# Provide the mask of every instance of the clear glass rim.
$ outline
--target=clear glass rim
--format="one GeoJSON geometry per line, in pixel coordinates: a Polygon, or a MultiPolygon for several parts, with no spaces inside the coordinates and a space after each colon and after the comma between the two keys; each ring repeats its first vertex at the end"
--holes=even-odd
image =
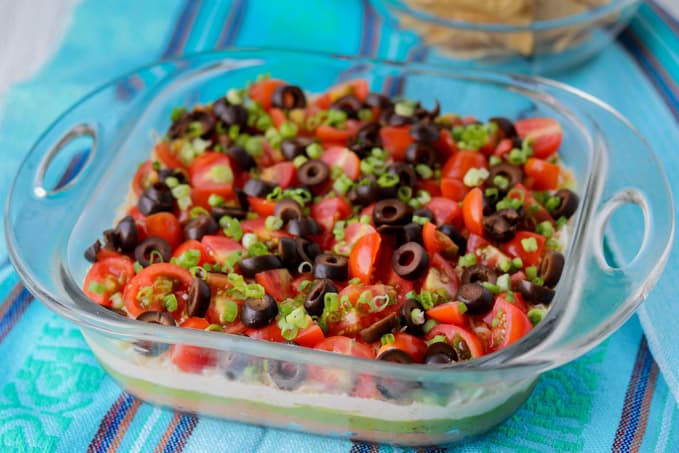
{"type": "Polygon", "coordinates": [[[596,21],[619,11],[624,8],[641,3],[640,0],[614,0],[607,4],[576,14],[562,18],[537,21],[524,25],[511,25],[495,23],[474,23],[456,20],[443,19],[422,11],[414,9],[404,4],[403,0],[373,0],[382,2],[387,6],[401,13],[438,25],[472,31],[480,31],[500,33],[513,33],[525,31],[541,31],[584,24],[596,21]]]}
{"type": "MultiPolygon", "coordinates": [[[[82,327],[96,330],[104,334],[131,339],[141,339],[170,343],[183,343],[220,350],[241,352],[276,359],[280,358],[335,368],[361,369],[367,372],[387,373],[405,379],[420,379],[448,372],[465,373],[510,372],[518,379],[533,376],[572,360],[598,345],[633,313],[647,291],[642,287],[594,330],[578,342],[579,347],[568,354],[556,354],[552,350],[550,357],[541,356],[536,360],[527,358],[528,353],[539,343],[542,335],[552,333],[546,326],[537,328],[530,334],[508,347],[474,360],[449,366],[406,365],[365,359],[252,339],[235,335],[215,335],[210,332],[143,324],[119,316],[95,304],[83,304],[79,306],[61,301],[44,288],[31,274],[14,243],[9,218],[10,209],[16,182],[14,180],[5,207],[5,228],[10,259],[29,290],[55,312],[82,327]]],[[[178,68],[186,67],[188,62],[210,59],[213,63],[230,57],[265,60],[267,56],[284,55],[300,58],[306,56],[349,61],[358,64],[370,64],[417,71],[426,71],[436,75],[492,83],[500,83],[518,88],[529,85],[534,89],[542,85],[560,90],[597,106],[619,119],[645,144],[651,158],[658,163],[656,155],[636,129],[626,118],[606,103],[574,87],[544,78],[490,70],[449,68],[444,65],[398,62],[328,53],[268,48],[232,48],[227,50],[199,52],[172,59],[162,60],[136,69],[103,85],[77,101],[48,127],[47,132],[60,123],[68,114],[109,88],[138,74],[166,64],[171,64],[178,68]]],[[[59,260],[59,272],[66,291],[70,296],[84,302],[89,301],[79,286],[75,286],[63,261],[59,260]]],[[[655,283],[670,251],[669,244],[655,269],[651,284],[655,283]]],[[[588,179],[593,179],[593,169],[588,179]]]]}

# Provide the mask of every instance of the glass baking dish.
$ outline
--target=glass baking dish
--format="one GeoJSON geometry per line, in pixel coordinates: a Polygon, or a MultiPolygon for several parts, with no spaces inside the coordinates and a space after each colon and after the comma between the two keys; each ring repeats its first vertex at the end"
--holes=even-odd
{"type": "Polygon", "coordinates": [[[146,67],[102,87],[70,108],[37,141],[19,170],[7,204],[5,227],[12,261],[30,291],[56,313],[77,324],[102,365],[129,393],[149,402],[240,421],[323,434],[406,445],[447,444],[486,431],[510,416],[527,398],[541,373],[570,361],[597,345],[628,319],[658,279],[670,249],[674,227],[672,198],[663,172],[648,145],[622,116],[603,103],[575,89],[547,80],[480,71],[451,72],[443,68],[313,53],[247,49],[199,54],[146,67]],[[168,129],[171,107],[209,101],[265,72],[318,93],[339,82],[356,78],[367,79],[372,90],[422,100],[425,106],[440,101],[443,110],[486,118],[499,114],[509,117],[546,116],[557,119],[564,129],[563,161],[575,175],[582,201],[572,224],[565,271],[548,315],[529,335],[504,350],[447,368],[379,362],[225,334],[147,324],[126,319],[89,301],[80,288],[89,265],[83,258],[83,250],[118,217],[126,199],[129,181],[138,164],[148,157],[158,134],[168,129]],[[200,374],[181,373],[167,359],[169,345],[200,346],[218,364],[200,374]],[[642,221],[609,222],[610,214],[626,204],[638,205],[642,221]],[[624,266],[613,267],[609,244],[631,244],[630,237],[641,243],[638,252],[621,247],[624,266]],[[92,148],[71,158],[72,142],[87,137],[92,148]],[[73,173],[56,188],[50,181],[66,170],[73,173]],[[290,381],[282,386],[271,373],[283,373],[290,381]]]}
{"type": "Polygon", "coordinates": [[[468,66],[472,64],[486,68],[511,67],[513,71],[536,74],[553,74],[581,63],[605,49],[627,25],[641,4],[641,0],[524,0],[475,2],[470,0],[372,0],[372,4],[383,17],[401,28],[413,31],[428,45],[433,46],[455,62],[468,66]]]}

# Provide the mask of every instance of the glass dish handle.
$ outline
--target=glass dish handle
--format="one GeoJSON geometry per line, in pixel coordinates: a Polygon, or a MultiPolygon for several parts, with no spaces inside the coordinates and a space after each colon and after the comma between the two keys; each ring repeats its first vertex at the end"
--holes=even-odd
{"type": "MultiPolygon", "coordinates": [[[[537,329],[552,327],[551,333],[528,355],[517,361],[543,361],[553,366],[569,361],[598,344],[630,317],[658,280],[668,258],[674,234],[674,207],[670,188],[659,162],[635,128],[616,113],[613,119],[609,114],[597,119],[602,128],[616,130],[615,134],[605,133],[598,135],[596,147],[608,148],[608,152],[597,153],[599,171],[592,179],[588,197],[581,201],[580,215],[587,219],[583,231],[575,231],[569,255],[580,259],[567,259],[566,277],[557,288],[557,295],[547,316],[543,321],[547,326],[538,325],[537,329]],[[641,212],[626,208],[612,215],[627,204],[637,205],[641,212]],[[615,125],[617,121],[626,123],[626,129],[615,125]]],[[[531,339],[527,336],[525,346],[529,346],[531,339]]]]}

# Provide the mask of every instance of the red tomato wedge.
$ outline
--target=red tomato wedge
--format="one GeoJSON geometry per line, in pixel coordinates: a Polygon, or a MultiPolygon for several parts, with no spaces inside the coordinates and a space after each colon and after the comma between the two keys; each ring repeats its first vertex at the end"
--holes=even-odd
{"type": "Polygon", "coordinates": [[[532,329],[532,325],[526,314],[513,304],[500,297],[497,297],[492,312],[483,319],[491,329],[491,340],[488,348],[493,351],[506,347],[520,339],[532,329]]]}
{"type": "Polygon", "coordinates": [[[282,336],[280,328],[275,321],[267,326],[257,329],[251,328],[245,329],[245,335],[246,335],[252,338],[257,339],[275,342],[283,342],[287,340],[282,336]]]}
{"type": "Polygon", "coordinates": [[[361,173],[360,168],[360,159],[354,152],[343,146],[331,146],[322,154],[320,160],[327,164],[330,168],[335,167],[340,167],[343,171],[350,179],[354,180],[358,179],[361,173]]]}
{"type": "Polygon", "coordinates": [[[531,183],[530,185],[533,190],[552,190],[557,189],[558,185],[560,171],[559,166],[537,158],[529,158],[524,165],[524,172],[527,178],[531,183]]]}
{"type": "Polygon", "coordinates": [[[488,169],[488,163],[486,158],[482,153],[474,151],[459,151],[452,156],[445,164],[441,173],[442,178],[450,178],[462,180],[469,170],[473,168],[479,169],[482,168],[488,169]]]}
{"type": "Polygon", "coordinates": [[[179,158],[173,151],[169,142],[160,142],[155,146],[154,151],[156,155],[160,161],[165,167],[172,168],[185,168],[184,164],[183,164],[179,158]]]}
{"type": "Polygon", "coordinates": [[[153,163],[150,159],[139,166],[132,181],[132,188],[134,192],[137,196],[141,195],[144,190],[149,186],[158,181],[158,176],[157,172],[153,168],[153,163]]]}
{"type": "Polygon", "coordinates": [[[483,237],[483,228],[482,224],[483,214],[483,192],[478,187],[471,190],[465,197],[463,201],[463,217],[465,226],[470,232],[483,237]]]}
{"type": "Polygon", "coordinates": [[[275,209],[275,202],[267,199],[249,196],[247,197],[251,210],[253,211],[261,216],[266,217],[274,215],[275,209]]]}
{"type": "Polygon", "coordinates": [[[316,136],[322,143],[331,144],[343,145],[347,143],[348,139],[355,135],[360,127],[360,123],[354,120],[347,120],[343,128],[339,128],[327,125],[320,125],[316,130],[316,136]]]}
{"type": "Polygon", "coordinates": [[[422,235],[425,248],[430,255],[436,254],[440,254],[444,256],[452,257],[457,254],[458,247],[447,235],[437,230],[436,226],[430,222],[426,222],[422,229],[422,235]]]}
{"type": "Polygon", "coordinates": [[[168,212],[161,212],[144,217],[142,221],[137,222],[138,232],[141,233],[141,238],[152,237],[159,237],[165,240],[174,248],[178,246],[183,240],[183,230],[179,221],[176,216],[168,212]]]}
{"type": "Polygon", "coordinates": [[[218,195],[226,199],[232,198],[233,192],[234,175],[229,158],[224,154],[213,152],[205,152],[195,159],[189,168],[189,172],[192,188],[191,197],[194,203],[207,209],[211,208],[208,202],[209,197],[213,194],[218,195]]]}
{"type": "Polygon", "coordinates": [[[241,244],[229,238],[222,236],[206,235],[201,239],[201,243],[205,248],[211,257],[216,263],[224,264],[231,254],[237,252],[245,252],[245,251],[241,244]]]}
{"type": "Polygon", "coordinates": [[[478,358],[485,353],[483,343],[479,337],[472,331],[466,328],[449,324],[438,324],[431,329],[427,334],[425,338],[429,340],[437,336],[442,335],[446,337],[448,343],[455,349],[459,356],[462,355],[461,359],[465,359],[478,358]]]}
{"type": "Polygon", "coordinates": [[[175,249],[172,256],[175,258],[179,258],[181,256],[186,252],[190,250],[196,250],[199,254],[199,261],[197,265],[201,266],[206,263],[213,264],[215,261],[214,257],[210,254],[205,246],[201,242],[194,240],[188,240],[175,249]]]}
{"type": "MultiPolygon", "coordinates": [[[[217,352],[214,350],[188,345],[176,344],[170,346],[170,359],[180,370],[192,373],[200,373],[205,368],[216,365],[217,352]]],[[[191,317],[182,322],[180,327],[204,330],[209,326],[209,322],[205,318],[191,317]]]]}
{"type": "Polygon", "coordinates": [[[469,188],[459,179],[443,177],[440,184],[440,188],[442,196],[456,202],[462,201],[467,193],[469,192],[469,188]]]}
{"type": "Polygon", "coordinates": [[[375,232],[361,237],[353,246],[349,259],[349,268],[351,278],[359,278],[364,283],[369,283],[373,274],[373,270],[377,259],[381,243],[381,238],[380,234],[375,232]]]}
{"type": "Polygon", "coordinates": [[[385,126],[380,129],[380,138],[384,149],[389,152],[390,156],[397,161],[401,161],[405,160],[405,153],[408,146],[415,141],[409,132],[410,126],[385,126]]]}
{"type": "Polygon", "coordinates": [[[543,250],[546,238],[536,233],[525,231],[518,231],[512,240],[500,245],[501,250],[512,257],[519,257],[525,266],[538,266],[543,250]]]}
{"type": "Polygon", "coordinates": [[[146,267],[132,279],[126,287],[123,296],[125,306],[129,314],[135,318],[144,312],[150,310],[168,312],[176,319],[180,319],[184,311],[188,290],[193,278],[189,271],[177,265],[166,263],[157,263],[146,267]],[[176,306],[173,311],[167,306],[169,296],[174,296],[176,306]],[[142,296],[139,291],[143,291],[142,296]]]}
{"type": "Polygon", "coordinates": [[[527,119],[519,120],[514,123],[515,128],[519,136],[524,139],[531,139],[535,157],[544,159],[550,156],[557,151],[561,143],[563,136],[563,132],[560,124],[556,121],[550,118],[529,118],[527,119]]]}
{"type": "Polygon", "coordinates": [[[462,228],[462,210],[457,202],[444,197],[432,197],[431,201],[424,206],[432,211],[437,225],[450,224],[458,228],[462,228]]]}
{"type": "Polygon", "coordinates": [[[97,304],[108,307],[112,306],[111,296],[116,293],[120,293],[128,282],[133,278],[135,274],[131,260],[126,257],[120,256],[112,256],[97,261],[89,270],[84,282],[84,293],[97,304]]]}
{"type": "Polygon", "coordinates": [[[321,328],[317,324],[313,323],[300,331],[299,332],[293,341],[297,344],[303,346],[313,348],[324,340],[325,336],[321,328]]]}
{"type": "Polygon", "coordinates": [[[395,341],[392,343],[381,346],[377,353],[377,356],[391,349],[398,349],[408,354],[415,363],[422,363],[427,346],[423,340],[414,336],[404,333],[398,333],[394,334],[395,341]]]}
{"type": "Polygon", "coordinates": [[[440,304],[426,311],[427,317],[444,324],[453,324],[458,326],[465,327],[468,325],[468,318],[461,309],[460,302],[453,301],[440,304]]]}
{"type": "Polygon", "coordinates": [[[287,269],[273,269],[261,272],[256,274],[255,278],[258,283],[263,286],[267,294],[271,295],[276,301],[280,302],[288,298],[293,296],[292,277],[287,269]]]}
{"type": "Polygon", "coordinates": [[[271,108],[271,101],[274,93],[278,87],[287,84],[283,81],[274,79],[268,79],[253,83],[250,87],[249,92],[249,97],[260,105],[263,109],[267,110],[271,108]]]}
{"type": "Polygon", "coordinates": [[[286,189],[298,183],[297,178],[297,170],[292,162],[280,162],[264,169],[260,175],[260,179],[273,183],[281,187],[281,189],[286,189]]]}

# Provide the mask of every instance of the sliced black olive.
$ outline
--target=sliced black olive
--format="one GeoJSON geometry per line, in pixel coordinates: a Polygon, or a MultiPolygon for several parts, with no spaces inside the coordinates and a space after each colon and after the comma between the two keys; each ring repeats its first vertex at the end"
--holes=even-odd
{"type": "Polygon", "coordinates": [[[400,312],[402,323],[406,328],[406,332],[413,335],[419,336],[423,335],[423,326],[427,320],[425,312],[421,304],[417,301],[413,299],[408,299],[402,306],[400,312]]]}
{"type": "Polygon", "coordinates": [[[376,359],[390,362],[406,364],[414,362],[410,355],[403,351],[399,349],[395,348],[391,348],[384,351],[377,356],[376,359]]]}
{"type": "Polygon", "coordinates": [[[330,279],[320,279],[313,284],[305,297],[304,306],[308,314],[312,316],[321,316],[325,305],[324,299],[326,294],[331,293],[338,293],[338,289],[330,279]]]}
{"type": "Polygon", "coordinates": [[[377,199],[378,195],[378,187],[374,176],[370,175],[370,176],[361,180],[358,184],[354,186],[356,196],[356,200],[360,205],[366,206],[372,203],[377,199]]]}
{"type": "Polygon", "coordinates": [[[405,155],[406,161],[412,164],[419,164],[430,165],[436,160],[436,151],[431,144],[421,142],[413,142],[406,148],[405,155]]]}
{"type": "Polygon", "coordinates": [[[367,95],[365,101],[364,99],[364,104],[368,107],[372,107],[377,108],[383,110],[392,108],[393,104],[391,100],[387,97],[381,94],[371,92],[367,95]]]}
{"type": "Polygon", "coordinates": [[[154,311],[146,311],[137,316],[136,320],[149,323],[162,325],[167,326],[176,326],[176,323],[174,319],[170,314],[166,312],[154,311]]]}
{"type": "Polygon", "coordinates": [[[487,179],[489,186],[497,188],[500,192],[504,193],[517,184],[520,184],[523,180],[524,176],[523,171],[520,166],[513,165],[503,162],[498,164],[491,166],[489,170],[489,175],[487,179]],[[500,184],[494,179],[499,176],[507,180],[507,185],[500,184]]]}
{"type": "Polygon", "coordinates": [[[380,119],[381,122],[390,126],[400,126],[414,123],[416,119],[412,116],[404,116],[397,114],[392,110],[385,110],[381,112],[380,119]]]}
{"type": "Polygon", "coordinates": [[[198,124],[199,129],[196,134],[204,138],[209,136],[213,131],[215,124],[215,120],[210,113],[203,111],[194,111],[185,114],[177,120],[173,122],[168,131],[169,138],[175,138],[183,136],[190,131],[194,124],[198,124]]]}
{"type": "Polygon", "coordinates": [[[501,133],[501,138],[508,138],[510,139],[517,136],[517,132],[512,121],[507,118],[501,117],[494,117],[489,119],[489,122],[495,123],[497,125],[498,129],[501,133]]]}
{"type": "Polygon", "coordinates": [[[329,253],[324,253],[317,256],[314,261],[313,276],[317,278],[326,278],[337,281],[345,281],[348,277],[348,261],[346,257],[329,253]]]}
{"type": "Polygon", "coordinates": [[[203,214],[189,221],[183,228],[184,236],[185,240],[195,240],[200,241],[205,235],[209,235],[215,232],[219,229],[219,225],[211,215],[203,214]]]}
{"type": "Polygon", "coordinates": [[[438,140],[440,135],[440,131],[437,126],[427,122],[422,122],[412,126],[409,130],[410,136],[414,138],[416,141],[424,143],[432,143],[438,140]]]}
{"type": "Polygon", "coordinates": [[[137,205],[140,212],[145,215],[149,215],[160,212],[169,212],[173,210],[174,200],[171,190],[165,183],[157,182],[146,188],[139,198],[137,205]]]}
{"type": "Polygon", "coordinates": [[[189,183],[185,172],[179,169],[163,168],[158,171],[158,175],[159,181],[165,183],[167,179],[171,177],[177,179],[179,184],[184,184],[189,183]]]}
{"type": "Polygon", "coordinates": [[[449,224],[443,224],[438,227],[438,230],[445,234],[447,236],[457,245],[458,249],[458,254],[462,255],[466,254],[467,239],[453,226],[449,224]]]}
{"type": "Polygon", "coordinates": [[[559,281],[561,277],[565,262],[564,256],[559,252],[548,249],[542,257],[538,271],[538,275],[543,281],[545,286],[551,288],[555,287],[559,281]]]}
{"type": "Polygon", "coordinates": [[[400,276],[408,280],[415,280],[423,276],[429,265],[429,257],[427,252],[421,245],[416,242],[408,242],[395,250],[392,256],[392,266],[395,272],[400,276]]]}
{"type": "Polygon", "coordinates": [[[288,222],[286,227],[286,231],[291,235],[305,237],[315,235],[322,233],[322,229],[314,219],[310,217],[304,217],[297,219],[293,219],[288,222]]]}
{"type": "Polygon", "coordinates": [[[347,95],[339,98],[332,103],[331,108],[334,109],[343,111],[347,116],[347,118],[356,119],[358,118],[358,113],[362,107],[362,103],[355,96],[351,95],[347,95]]]}
{"type": "Polygon", "coordinates": [[[373,343],[380,340],[382,336],[391,332],[399,327],[399,322],[396,313],[392,313],[387,316],[374,323],[370,326],[361,330],[359,334],[366,343],[373,343]]]}
{"type": "Polygon", "coordinates": [[[206,282],[206,281],[200,278],[194,278],[189,288],[188,294],[187,307],[188,315],[191,317],[204,317],[210,304],[211,298],[211,291],[210,287],[206,282]]]}
{"type": "Polygon", "coordinates": [[[538,285],[526,280],[522,280],[517,283],[519,291],[527,301],[533,304],[540,304],[549,305],[552,301],[555,294],[555,290],[542,286],[538,285]]]}
{"type": "Polygon", "coordinates": [[[433,212],[428,208],[420,208],[413,211],[413,217],[418,216],[416,217],[426,218],[430,220],[431,222],[435,222],[435,217],[433,212]]]}
{"type": "Polygon", "coordinates": [[[236,198],[238,202],[238,205],[241,209],[242,210],[247,212],[249,209],[249,203],[248,196],[243,190],[239,188],[235,188],[234,193],[236,194],[236,198]]]}
{"type": "Polygon", "coordinates": [[[412,222],[405,225],[401,228],[401,233],[402,239],[404,243],[411,242],[415,242],[421,244],[423,240],[422,231],[422,225],[412,222]]]}
{"type": "Polygon", "coordinates": [[[136,224],[132,216],[128,215],[121,219],[114,231],[117,236],[119,248],[124,252],[128,252],[134,249],[137,244],[138,238],[138,234],[136,224]]]}
{"type": "Polygon", "coordinates": [[[241,274],[247,278],[254,277],[257,273],[273,269],[278,269],[284,267],[279,257],[271,254],[257,256],[247,257],[241,260],[239,264],[241,274]]]}
{"type": "Polygon", "coordinates": [[[300,256],[297,250],[297,244],[295,239],[290,238],[286,237],[279,238],[278,247],[278,255],[281,261],[289,271],[296,271],[298,266],[301,261],[300,256]]]}
{"type": "Polygon", "coordinates": [[[579,197],[575,193],[568,189],[561,189],[557,191],[555,196],[560,199],[560,203],[558,207],[552,211],[552,214],[555,219],[562,217],[568,219],[576,212],[578,205],[579,201],[579,197]]]}
{"type": "Polygon", "coordinates": [[[165,239],[153,236],[154,237],[149,237],[137,245],[134,251],[135,259],[144,267],[146,267],[153,263],[162,262],[169,262],[172,255],[172,247],[165,239]]]}
{"type": "Polygon", "coordinates": [[[358,143],[364,144],[373,147],[381,145],[381,141],[380,132],[381,127],[379,123],[375,122],[369,122],[364,125],[360,128],[356,134],[356,138],[358,143]]]}
{"type": "Polygon", "coordinates": [[[86,260],[93,263],[97,261],[97,254],[101,248],[101,242],[97,239],[93,244],[88,247],[84,253],[86,260]]]}
{"type": "Polygon", "coordinates": [[[245,184],[243,188],[243,192],[247,195],[259,198],[263,198],[273,191],[276,185],[270,182],[254,178],[250,178],[245,184]]]}
{"type": "Polygon", "coordinates": [[[268,371],[272,381],[276,384],[277,387],[283,390],[294,390],[304,383],[306,376],[306,368],[304,364],[286,361],[270,360],[268,363],[268,371]]]}
{"type": "Polygon", "coordinates": [[[285,198],[276,202],[275,206],[274,215],[279,218],[283,220],[284,224],[293,219],[300,219],[303,215],[303,211],[301,206],[294,199],[285,198]]]}
{"type": "Polygon", "coordinates": [[[248,116],[247,110],[243,105],[237,104],[231,104],[223,97],[212,103],[212,110],[219,120],[227,126],[238,126],[241,131],[247,126],[248,116]]]}
{"type": "Polygon", "coordinates": [[[312,241],[299,237],[295,239],[297,252],[299,256],[301,261],[305,261],[311,263],[315,261],[316,257],[322,253],[322,250],[319,244],[313,241],[312,241]]]}
{"type": "Polygon", "coordinates": [[[381,200],[376,203],[373,210],[373,221],[376,226],[385,225],[404,225],[410,222],[412,218],[412,213],[411,208],[401,201],[397,199],[388,199],[384,200],[381,200]]]}
{"type": "Polygon", "coordinates": [[[211,214],[214,220],[218,222],[222,217],[226,216],[242,220],[247,216],[247,211],[246,211],[239,207],[233,206],[216,206],[211,208],[211,214]]]}
{"type": "Polygon", "coordinates": [[[399,176],[399,185],[413,188],[417,185],[418,179],[417,175],[415,171],[411,165],[401,162],[389,164],[387,168],[387,172],[395,174],[399,176]]]}
{"type": "Polygon", "coordinates": [[[278,313],[278,307],[275,300],[270,295],[266,294],[260,298],[250,298],[246,299],[241,308],[240,315],[240,320],[246,327],[255,328],[263,327],[269,325],[275,318],[278,313]]]}
{"type": "MultiPolygon", "coordinates": [[[[176,322],[170,314],[166,312],[151,311],[147,311],[140,314],[136,319],[143,322],[168,326],[176,326],[176,322]]],[[[133,343],[135,351],[145,356],[155,356],[159,355],[168,349],[168,345],[148,340],[138,340],[133,343]]]]}
{"type": "Polygon", "coordinates": [[[232,159],[241,170],[248,171],[253,168],[256,167],[256,163],[254,159],[243,147],[234,145],[230,147],[226,150],[226,154],[232,159]]]}
{"type": "Polygon", "coordinates": [[[478,283],[487,282],[495,284],[497,280],[497,273],[493,269],[481,264],[477,264],[472,266],[465,268],[462,274],[461,279],[461,284],[478,283]]]}
{"type": "Polygon", "coordinates": [[[284,140],[283,140],[280,146],[281,151],[283,155],[288,161],[292,161],[298,156],[306,154],[306,148],[314,142],[311,138],[303,137],[296,137],[284,140]]]}
{"type": "Polygon", "coordinates": [[[119,247],[119,238],[117,234],[114,229],[108,229],[103,231],[102,235],[104,240],[104,248],[108,250],[117,250],[119,247]]]}
{"type": "Polygon", "coordinates": [[[479,315],[484,314],[491,310],[493,306],[493,294],[485,287],[478,283],[468,283],[462,285],[457,292],[456,299],[466,305],[468,314],[479,315]]]}
{"type": "Polygon", "coordinates": [[[455,349],[445,342],[434,342],[426,350],[424,358],[424,362],[427,364],[448,364],[456,362],[458,358],[455,349]]]}
{"type": "Polygon", "coordinates": [[[421,106],[419,102],[417,103],[415,111],[414,116],[420,120],[426,120],[431,121],[435,119],[440,113],[440,103],[436,99],[434,109],[428,110],[421,106]]]}
{"type": "Polygon", "coordinates": [[[495,213],[497,204],[501,198],[499,192],[495,193],[483,193],[483,216],[489,216],[495,213]]]}
{"type": "Polygon", "coordinates": [[[304,185],[312,187],[317,186],[325,182],[330,174],[330,170],[328,166],[325,162],[318,160],[309,160],[297,169],[297,175],[300,182],[304,185]]]}
{"type": "Polygon", "coordinates": [[[219,367],[224,373],[229,380],[234,380],[241,376],[242,373],[250,363],[250,355],[231,351],[223,351],[220,356],[219,361],[219,367]]]}
{"type": "MultiPolygon", "coordinates": [[[[483,229],[486,237],[499,242],[506,242],[514,238],[516,231],[516,224],[511,224],[507,217],[498,212],[489,216],[483,217],[482,222],[483,229]]],[[[511,210],[515,213],[517,211],[511,210]]]]}
{"type": "Polygon", "coordinates": [[[306,107],[306,98],[304,92],[298,86],[290,85],[281,85],[273,93],[271,101],[273,106],[282,109],[287,110],[306,107]]]}

